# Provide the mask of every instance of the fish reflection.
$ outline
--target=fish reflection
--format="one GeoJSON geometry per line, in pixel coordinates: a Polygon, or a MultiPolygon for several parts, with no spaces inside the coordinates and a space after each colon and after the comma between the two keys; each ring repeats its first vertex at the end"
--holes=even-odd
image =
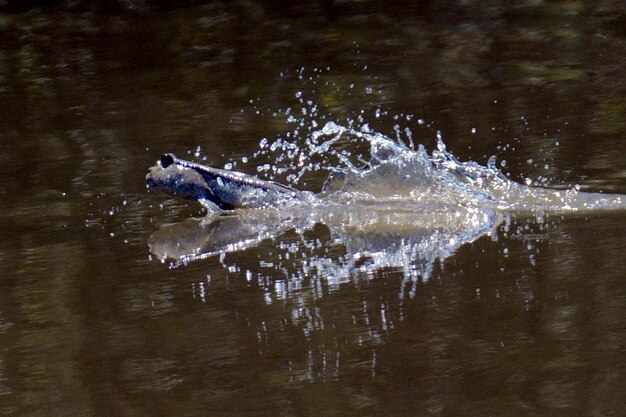
{"type": "MultiPolygon", "coordinates": [[[[392,208],[387,205],[331,206],[306,210],[302,207],[280,210],[270,208],[247,210],[227,214],[222,212],[203,219],[191,219],[165,227],[153,233],[148,242],[151,252],[164,262],[169,261],[173,267],[218,255],[222,264],[227,254],[254,248],[267,239],[273,239],[289,253],[275,268],[288,268],[292,275],[305,275],[313,273],[324,277],[330,285],[344,283],[355,273],[372,273],[383,268],[396,268],[403,271],[405,276],[428,278],[436,261],[443,261],[454,253],[460,246],[492,233],[502,222],[502,216],[496,210],[482,209],[470,209],[446,205],[422,207],[396,205],[392,208]],[[320,234],[314,231],[324,225],[330,233],[330,241],[320,245],[320,234]],[[297,239],[286,237],[287,232],[295,232],[297,239]]],[[[264,267],[272,264],[268,261],[262,261],[264,267]]]]}

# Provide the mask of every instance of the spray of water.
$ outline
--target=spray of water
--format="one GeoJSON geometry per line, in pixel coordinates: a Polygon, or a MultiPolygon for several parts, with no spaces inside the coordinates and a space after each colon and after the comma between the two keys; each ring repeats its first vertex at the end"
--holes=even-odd
{"type": "MultiPolygon", "coordinates": [[[[377,271],[388,268],[401,269],[408,281],[427,280],[438,260],[442,263],[461,246],[484,236],[493,236],[502,223],[509,224],[511,216],[534,217],[543,224],[545,214],[626,209],[626,196],[534,187],[509,180],[498,168],[494,156],[484,165],[471,161],[462,162],[449,152],[438,132],[436,149],[429,153],[423,145],[415,145],[410,129],[395,125],[395,140],[371,129],[364,119],[363,111],[353,120],[347,120],[344,125],[319,114],[319,106],[299,92],[295,95],[301,107],[295,106],[274,113],[275,118],[282,114],[293,130],[273,140],[262,138],[257,152],[226,164],[225,169],[235,169],[249,163],[262,178],[284,182],[301,190],[309,177],[329,176],[320,192],[290,204],[243,211],[233,216],[219,216],[164,228],[153,235],[150,241],[151,252],[174,267],[199,259],[217,256],[227,270],[237,270],[237,264],[228,264],[227,254],[255,246],[267,238],[279,239],[278,245],[284,252],[281,262],[261,265],[289,278],[286,290],[306,277],[325,280],[332,286],[353,279],[357,275],[371,276],[377,271]],[[321,224],[328,228],[332,241],[323,243],[305,237],[305,232],[321,224]],[[294,230],[301,240],[281,241],[279,236],[294,230]],[[341,245],[346,254],[337,257],[333,245],[341,245]]],[[[392,118],[429,126],[424,120],[401,114],[392,118]]],[[[384,116],[384,111],[376,109],[375,118],[384,116]]]]}
{"type": "Polygon", "coordinates": [[[302,144],[280,138],[270,144],[266,139],[261,142],[261,150],[267,149],[275,154],[275,163],[261,166],[261,172],[267,170],[282,175],[295,187],[308,172],[324,170],[330,173],[321,196],[328,202],[344,204],[350,202],[385,204],[412,204],[416,209],[443,205],[492,209],[520,212],[570,212],[574,211],[626,209],[626,200],[623,195],[580,192],[576,189],[560,190],[527,186],[507,179],[496,166],[495,156],[484,166],[472,161],[462,162],[447,150],[443,141],[439,136],[436,149],[430,155],[423,146],[406,145],[400,138],[394,140],[380,133],[371,131],[367,124],[358,129],[329,122],[323,128],[312,132],[302,144]],[[369,150],[368,158],[352,154],[351,149],[365,144],[369,150]]]}

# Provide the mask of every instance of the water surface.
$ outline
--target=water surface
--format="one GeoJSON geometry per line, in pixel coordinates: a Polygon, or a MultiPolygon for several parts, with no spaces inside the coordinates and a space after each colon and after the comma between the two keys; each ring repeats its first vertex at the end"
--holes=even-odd
{"type": "MultiPolygon", "coordinates": [[[[162,152],[292,183],[299,170],[272,171],[281,150],[261,152],[278,140],[302,143],[329,122],[358,125],[435,151],[439,134],[455,157],[486,165],[492,154],[504,175],[521,183],[594,192],[626,194],[624,150],[626,98],[624,10],[610,2],[585,9],[576,2],[506,10],[482,8],[455,20],[358,9],[333,21],[307,14],[283,16],[269,9],[260,17],[213,5],[142,15],[105,16],[36,10],[6,17],[0,36],[0,231],[0,408],[5,415],[436,415],[624,415],[625,338],[626,223],[623,210],[505,216],[494,220],[487,233],[470,234],[424,259],[425,251],[393,252],[405,230],[338,229],[329,221],[273,230],[246,248],[174,265],[150,251],[154,236],[187,227],[196,232],[203,208],[145,190],[145,173],[162,152]],[[371,254],[384,249],[390,260],[349,256],[365,246],[371,254]]],[[[319,191],[328,173],[322,169],[307,171],[296,183],[301,190],[319,191]]],[[[368,148],[347,140],[341,150],[366,155],[368,148]]]]}

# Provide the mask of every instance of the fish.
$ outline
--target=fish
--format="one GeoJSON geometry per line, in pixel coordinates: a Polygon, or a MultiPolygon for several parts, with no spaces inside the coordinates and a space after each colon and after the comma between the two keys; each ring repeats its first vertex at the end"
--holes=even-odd
{"type": "Polygon", "coordinates": [[[555,212],[586,212],[590,210],[626,210],[626,196],[619,194],[593,193],[526,186],[504,178],[500,173],[473,163],[460,163],[447,155],[430,158],[417,152],[403,152],[397,157],[381,161],[364,170],[344,172],[340,175],[330,175],[319,195],[309,191],[301,191],[274,181],[264,180],[249,174],[221,169],[177,158],[173,153],[164,153],[156,165],[150,168],[146,178],[147,188],[157,190],[172,196],[197,201],[211,212],[244,208],[278,207],[305,203],[318,204],[364,202],[412,202],[417,206],[438,205],[443,204],[455,206],[491,208],[501,210],[533,213],[545,211],[555,212]]]}
{"type": "Polygon", "coordinates": [[[231,210],[239,208],[256,208],[288,202],[302,200],[306,193],[273,181],[264,180],[252,175],[213,167],[177,158],[173,153],[164,153],[156,165],[150,168],[146,178],[147,187],[175,197],[191,200],[196,200],[206,207],[213,210],[231,210]]]}

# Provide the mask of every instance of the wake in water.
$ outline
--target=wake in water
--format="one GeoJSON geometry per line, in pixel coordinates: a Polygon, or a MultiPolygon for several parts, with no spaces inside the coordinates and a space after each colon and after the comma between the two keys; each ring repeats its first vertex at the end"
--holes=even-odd
{"type": "MultiPolygon", "coordinates": [[[[325,187],[326,191],[335,190],[327,197],[337,201],[366,201],[380,203],[400,202],[413,204],[417,207],[451,205],[512,211],[543,211],[558,212],[626,209],[626,196],[597,193],[584,193],[577,190],[553,190],[523,185],[507,179],[495,166],[495,159],[491,159],[487,167],[474,162],[460,162],[447,150],[442,140],[438,140],[437,148],[430,156],[421,144],[415,150],[400,141],[394,141],[384,135],[370,131],[367,127],[359,131],[330,122],[322,129],[313,133],[307,142],[308,149],[300,154],[300,161],[312,158],[317,154],[332,154],[338,158],[342,165],[324,167],[333,172],[325,187]],[[361,140],[369,144],[371,157],[368,161],[361,159],[362,167],[357,167],[350,159],[350,152],[337,150],[333,147],[343,140],[361,140]],[[332,184],[338,180],[341,184],[332,184]]],[[[295,176],[295,180],[301,177],[307,169],[319,169],[320,165],[310,164],[295,176]]]]}

